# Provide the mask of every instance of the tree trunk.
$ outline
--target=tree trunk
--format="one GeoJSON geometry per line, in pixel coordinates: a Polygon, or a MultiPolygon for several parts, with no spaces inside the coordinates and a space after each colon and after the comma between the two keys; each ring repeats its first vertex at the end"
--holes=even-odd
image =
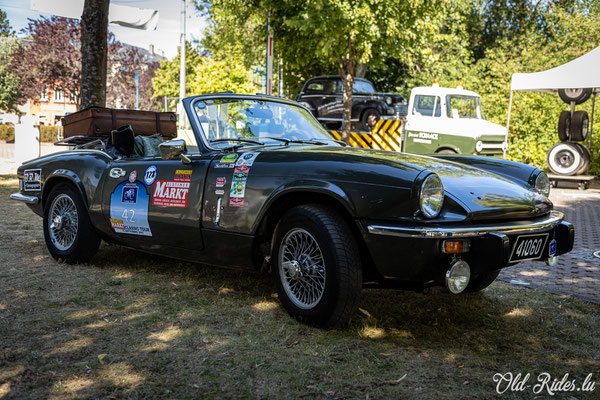
{"type": "Polygon", "coordinates": [[[107,33],[109,0],[85,0],[83,12],[81,19],[81,48],[82,62],[81,85],[80,95],[81,99],[79,109],[83,109],[91,106],[97,106],[104,107],[106,103],[107,56],[107,33]]]}
{"type": "Polygon", "coordinates": [[[351,36],[348,40],[348,48],[346,54],[339,58],[339,67],[342,78],[343,90],[343,107],[344,109],[342,126],[340,132],[341,140],[349,144],[349,140],[351,128],[352,108],[352,91],[353,87],[355,70],[357,61],[355,45],[351,36]]]}

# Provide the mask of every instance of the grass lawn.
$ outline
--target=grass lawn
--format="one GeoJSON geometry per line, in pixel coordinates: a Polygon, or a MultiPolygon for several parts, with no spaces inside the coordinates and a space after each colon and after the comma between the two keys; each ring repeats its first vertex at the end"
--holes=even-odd
{"type": "Polygon", "coordinates": [[[18,191],[16,180],[0,179],[0,398],[30,399],[49,398],[354,398],[436,399],[535,398],[532,388],[497,395],[494,373],[532,373],[528,385],[535,385],[538,374],[545,372],[560,380],[567,373],[580,384],[590,372],[598,387],[592,393],[574,392],[558,398],[600,398],[600,307],[586,302],[497,282],[482,294],[453,296],[439,289],[428,294],[364,289],[359,308],[347,329],[326,331],[302,325],[289,317],[279,304],[269,277],[219,269],[197,264],[185,263],[104,244],[91,263],[76,266],[56,263],[47,253],[42,232],[42,220],[22,204],[7,200],[10,193],[18,191]]]}

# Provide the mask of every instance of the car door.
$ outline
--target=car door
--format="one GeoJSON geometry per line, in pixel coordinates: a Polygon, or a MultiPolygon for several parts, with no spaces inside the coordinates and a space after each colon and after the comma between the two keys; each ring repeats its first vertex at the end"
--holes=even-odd
{"type": "Polygon", "coordinates": [[[142,241],[146,244],[160,245],[197,250],[201,250],[203,246],[200,225],[203,191],[207,169],[212,156],[203,156],[199,154],[189,154],[191,164],[184,164],[180,159],[164,160],[158,157],[152,158],[124,158],[113,161],[105,178],[102,193],[102,206],[105,219],[112,232],[120,242],[133,246],[142,241]]]}
{"type": "Polygon", "coordinates": [[[343,113],[343,88],[341,79],[328,79],[324,81],[322,105],[319,109],[319,119],[325,121],[342,121],[343,113]]]}

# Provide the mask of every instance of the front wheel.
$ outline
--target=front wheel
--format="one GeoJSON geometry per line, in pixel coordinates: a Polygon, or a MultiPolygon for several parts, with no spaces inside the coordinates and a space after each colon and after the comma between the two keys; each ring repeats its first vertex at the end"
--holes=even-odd
{"type": "Polygon", "coordinates": [[[374,128],[380,118],[380,112],[375,109],[366,109],[363,113],[360,126],[363,131],[371,132],[374,128]]]}
{"type": "Polygon", "coordinates": [[[45,204],[43,222],[45,242],[50,253],[55,259],[71,263],[85,262],[92,258],[100,245],[100,238],[92,226],[84,204],[77,190],[71,185],[61,183],[52,189],[45,204]]]}
{"type": "Polygon", "coordinates": [[[325,328],[345,325],[357,306],[362,284],[362,274],[360,258],[354,238],[346,221],[330,208],[318,205],[302,205],[289,210],[279,222],[274,235],[272,275],[282,304],[289,314],[303,322],[325,328]]]}

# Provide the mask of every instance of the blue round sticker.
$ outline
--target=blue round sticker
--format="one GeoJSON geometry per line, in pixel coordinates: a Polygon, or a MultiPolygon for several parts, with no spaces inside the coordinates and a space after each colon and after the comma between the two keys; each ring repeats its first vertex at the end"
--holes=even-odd
{"type": "Polygon", "coordinates": [[[151,186],[155,181],[157,177],[157,167],[154,165],[150,165],[146,170],[143,178],[144,182],[147,186],[151,186]]]}

